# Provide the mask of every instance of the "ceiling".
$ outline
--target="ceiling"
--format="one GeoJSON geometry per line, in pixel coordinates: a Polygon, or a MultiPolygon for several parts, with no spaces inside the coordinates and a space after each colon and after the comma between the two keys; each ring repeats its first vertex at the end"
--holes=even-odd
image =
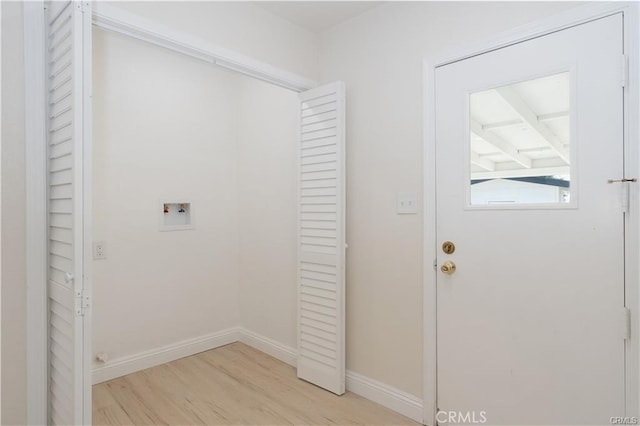
{"type": "Polygon", "coordinates": [[[317,33],[332,27],[342,22],[352,18],[372,8],[382,4],[382,2],[370,1],[283,1],[276,2],[270,1],[255,1],[253,4],[308,30],[317,33]]]}
{"type": "Polygon", "coordinates": [[[568,179],[570,164],[570,95],[569,72],[558,74],[470,94],[471,172],[472,179],[481,179],[538,176],[556,176],[563,179],[568,179]]]}

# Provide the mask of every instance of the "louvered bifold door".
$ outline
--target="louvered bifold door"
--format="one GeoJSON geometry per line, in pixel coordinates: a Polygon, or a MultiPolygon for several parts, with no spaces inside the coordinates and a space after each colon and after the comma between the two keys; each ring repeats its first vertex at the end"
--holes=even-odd
{"type": "Polygon", "coordinates": [[[90,423],[90,412],[86,413],[91,393],[86,378],[85,340],[89,331],[84,328],[88,294],[84,286],[84,246],[83,242],[85,199],[84,193],[85,171],[83,166],[85,151],[89,136],[90,108],[90,74],[91,12],[87,3],[53,1],[46,3],[48,112],[49,246],[48,282],[49,336],[49,424],[70,425],[90,423]]]}
{"type": "Polygon", "coordinates": [[[344,83],[336,82],[300,94],[299,190],[298,289],[298,356],[297,369],[298,377],[315,384],[339,395],[345,393],[345,161],[345,92],[344,83]]]}

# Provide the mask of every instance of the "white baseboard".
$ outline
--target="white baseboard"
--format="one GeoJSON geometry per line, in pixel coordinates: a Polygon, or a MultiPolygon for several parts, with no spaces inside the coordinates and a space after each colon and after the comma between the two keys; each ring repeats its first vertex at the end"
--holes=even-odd
{"type": "Polygon", "coordinates": [[[179,359],[188,356],[235,342],[239,340],[238,327],[228,329],[169,345],[142,352],[134,355],[123,357],[108,361],[105,365],[98,367],[93,370],[93,384],[99,383],[129,374],[179,359]]]}
{"type": "Polygon", "coordinates": [[[423,403],[421,399],[416,396],[410,394],[352,371],[347,370],[346,375],[346,389],[363,397],[401,414],[417,422],[422,423],[423,419],[423,403]]]}
{"type": "MultiPolygon", "coordinates": [[[[420,398],[354,372],[347,370],[346,375],[346,390],[373,401],[383,406],[399,413],[422,424],[423,416],[423,404],[420,398]]],[[[241,328],[239,330],[240,341],[295,367],[297,363],[297,350],[254,332],[241,328]]]]}
{"type": "MultiPolygon", "coordinates": [[[[158,348],[130,356],[115,359],[93,370],[93,383],[96,384],[172,361],[201,352],[239,341],[261,351],[295,367],[297,363],[297,350],[274,340],[241,327],[235,327],[222,331],[158,348]]],[[[346,370],[346,390],[373,401],[418,422],[422,423],[423,411],[422,399],[352,371],[346,370]]]]}
{"type": "Polygon", "coordinates": [[[240,327],[239,330],[239,341],[246,344],[294,367],[297,367],[297,350],[293,348],[254,332],[240,327]]]}

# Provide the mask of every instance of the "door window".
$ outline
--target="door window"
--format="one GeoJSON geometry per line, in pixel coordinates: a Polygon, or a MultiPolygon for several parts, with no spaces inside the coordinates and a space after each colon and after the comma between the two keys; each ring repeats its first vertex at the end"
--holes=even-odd
{"type": "Polygon", "coordinates": [[[481,205],[506,206],[517,204],[568,204],[572,196],[571,167],[570,102],[570,71],[475,92],[469,95],[469,203],[473,206],[481,205]]]}

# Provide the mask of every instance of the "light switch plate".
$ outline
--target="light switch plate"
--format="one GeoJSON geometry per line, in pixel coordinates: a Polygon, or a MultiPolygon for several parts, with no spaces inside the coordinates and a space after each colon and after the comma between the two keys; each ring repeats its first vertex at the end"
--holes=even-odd
{"type": "Polygon", "coordinates": [[[397,192],[397,214],[418,214],[418,198],[417,193],[413,192],[397,192]]]}

